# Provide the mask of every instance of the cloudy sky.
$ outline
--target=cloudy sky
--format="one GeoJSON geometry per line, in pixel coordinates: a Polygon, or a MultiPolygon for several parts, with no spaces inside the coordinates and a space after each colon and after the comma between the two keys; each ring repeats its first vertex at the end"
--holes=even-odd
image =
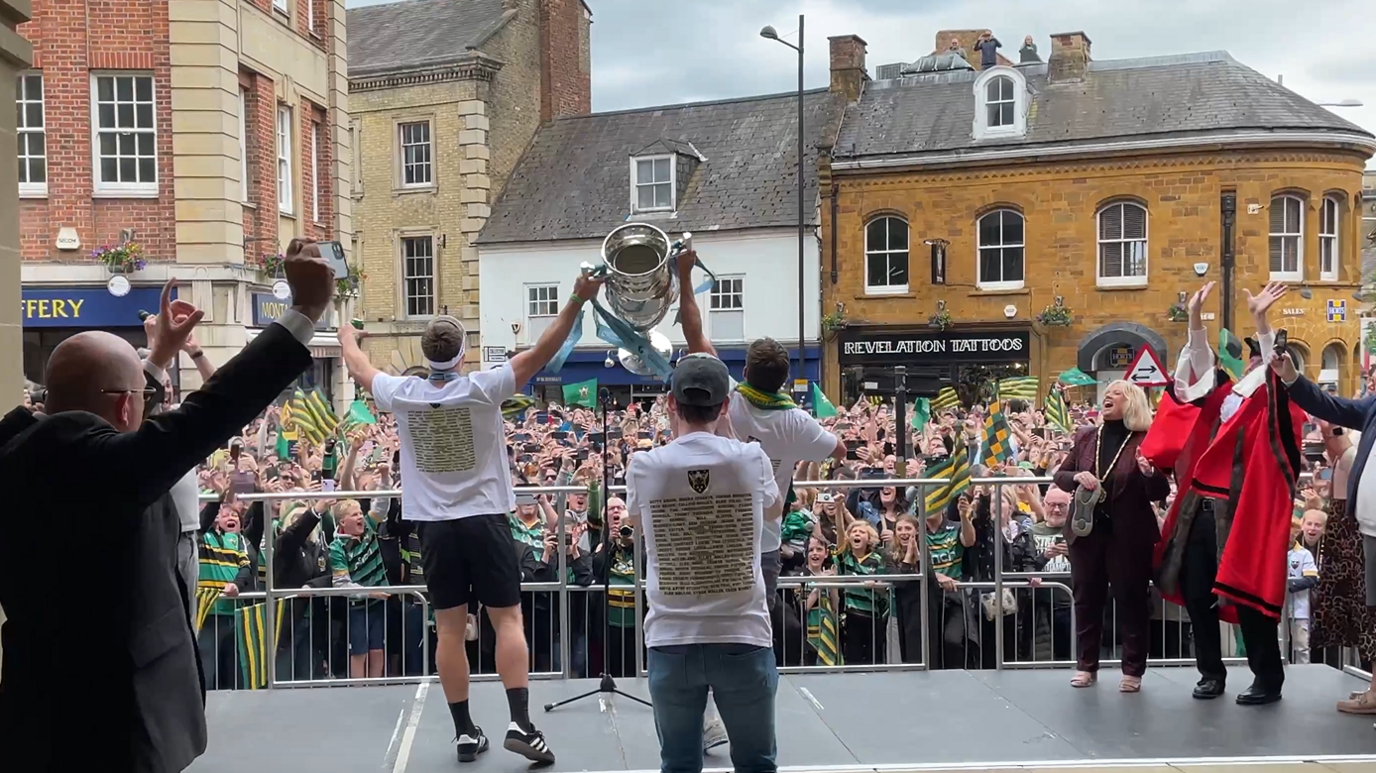
{"type": "MultiPolygon", "coordinates": [[[[828,84],[827,36],[855,33],[867,41],[870,72],[879,64],[913,60],[932,51],[937,30],[988,27],[1000,38],[1013,59],[1024,35],[1032,34],[1045,58],[1051,33],[1082,30],[1092,39],[1094,59],[1112,59],[1225,49],[1242,62],[1272,77],[1283,75],[1285,85],[1315,102],[1359,100],[1366,106],[1330,109],[1376,133],[1376,58],[1365,51],[1370,41],[1376,40],[1376,11],[1371,0],[1308,0],[1299,6],[1289,0],[863,0],[586,0],[593,11],[593,108],[598,111],[794,90],[796,86],[796,56],[792,50],[757,36],[761,27],[770,23],[789,41],[796,43],[797,15],[806,14],[806,86],[819,87],[828,84]]],[[[348,0],[350,6],[375,4],[378,0],[348,0]]]]}

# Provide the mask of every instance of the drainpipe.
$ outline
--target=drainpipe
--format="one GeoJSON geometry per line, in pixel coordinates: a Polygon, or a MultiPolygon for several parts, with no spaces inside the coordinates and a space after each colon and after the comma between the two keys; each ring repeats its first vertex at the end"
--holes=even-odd
{"type": "Polygon", "coordinates": [[[1236,335],[1233,325],[1234,307],[1234,271],[1235,265],[1234,238],[1236,214],[1236,192],[1226,190],[1221,197],[1222,228],[1221,237],[1221,308],[1222,326],[1236,335]]]}

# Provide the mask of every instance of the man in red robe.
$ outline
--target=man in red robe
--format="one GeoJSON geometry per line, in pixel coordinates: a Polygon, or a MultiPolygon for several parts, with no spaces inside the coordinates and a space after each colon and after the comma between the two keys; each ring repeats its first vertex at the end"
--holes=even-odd
{"type": "MultiPolygon", "coordinates": [[[[1255,681],[1236,700],[1241,705],[1261,705],[1279,700],[1284,677],[1276,629],[1284,599],[1290,514],[1299,467],[1300,434],[1305,417],[1262,363],[1270,356],[1275,341],[1266,319],[1266,310],[1285,293],[1285,287],[1272,284],[1256,297],[1248,293],[1248,305],[1258,325],[1258,342],[1249,341],[1252,366],[1237,384],[1213,370],[1182,376],[1181,371],[1194,356],[1189,346],[1182,355],[1175,389],[1166,395],[1142,450],[1151,462],[1174,469],[1179,488],[1157,549],[1157,583],[1164,597],[1187,607],[1193,625],[1195,656],[1201,678],[1192,695],[1210,700],[1223,694],[1227,673],[1223,664],[1219,620],[1239,624],[1255,681]]],[[[1195,334],[1197,304],[1191,302],[1191,346],[1205,339],[1195,334]]]]}

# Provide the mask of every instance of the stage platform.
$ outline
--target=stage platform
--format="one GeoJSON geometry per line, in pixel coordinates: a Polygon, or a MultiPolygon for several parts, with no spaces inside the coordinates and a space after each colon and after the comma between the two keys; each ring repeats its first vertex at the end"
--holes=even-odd
{"type": "MultiPolygon", "coordinates": [[[[1246,762],[1248,772],[1294,770],[1349,773],[1376,771],[1376,718],[1337,714],[1334,703],[1365,683],[1325,665],[1290,666],[1282,702],[1264,707],[1238,707],[1233,697],[1252,681],[1245,668],[1232,670],[1225,698],[1196,702],[1189,695],[1198,675],[1192,668],[1151,669],[1139,695],[1118,693],[1118,672],[1105,670],[1099,685],[1081,691],[1069,687],[1069,670],[954,671],[785,675],[780,680],[777,702],[779,765],[792,771],[986,770],[1133,767],[1137,770],[1204,771],[1246,762]]],[[[190,770],[194,773],[427,773],[458,770],[450,717],[438,683],[422,685],[324,688],[212,693],[208,700],[210,749],[190,770]]],[[[543,729],[559,759],[548,771],[658,771],[658,745],[651,710],[628,700],[594,698],[546,713],[543,704],[595,688],[595,680],[531,682],[532,719],[543,729]]],[[[499,683],[474,684],[472,714],[493,740],[493,749],[463,769],[469,773],[517,773],[531,769],[526,760],[500,747],[507,722],[506,702],[499,683]]],[[[707,769],[730,769],[728,750],[721,746],[706,758],[707,769]]],[[[647,696],[644,680],[622,680],[619,687],[634,695],[647,696]]]]}

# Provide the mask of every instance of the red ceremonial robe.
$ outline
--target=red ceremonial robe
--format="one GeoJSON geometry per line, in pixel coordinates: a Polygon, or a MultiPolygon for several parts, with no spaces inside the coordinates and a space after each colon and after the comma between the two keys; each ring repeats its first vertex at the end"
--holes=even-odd
{"type": "Polygon", "coordinates": [[[1142,454],[1159,470],[1173,470],[1177,485],[1177,493],[1161,530],[1162,537],[1156,546],[1154,561],[1156,584],[1165,599],[1182,606],[1184,602],[1178,586],[1179,571],[1183,563],[1183,552],[1200,499],[1199,495],[1191,493],[1189,485],[1199,461],[1211,443],[1219,426],[1223,402],[1232,389],[1233,383],[1222,370],[1216,372],[1216,386],[1207,396],[1192,403],[1179,402],[1176,398],[1173,386],[1165,390],[1151,426],[1141,445],[1142,454]]]}
{"type": "MultiPolygon", "coordinates": [[[[1286,391],[1280,387],[1273,372],[1267,372],[1267,379],[1218,430],[1206,449],[1193,462],[1193,471],[1173,506],[1170,537],[1158,547],[1158,578],[1164,596],[1179,603],[1178,576],[1193,519],[1203,496],[1215,501],[1214,514],[1220,551],[1214,593],[1233,604],[1220,606],[1220,619],[1236,623],[1236,604],[1244,604],[1274,618],[1280,617],[1286,589],[1286,558],[1300,456],[1304,412],[1290,402],[1286,391]]],[[[1214,390],[1225,398],[1229,389],[1214,390]]]]}

